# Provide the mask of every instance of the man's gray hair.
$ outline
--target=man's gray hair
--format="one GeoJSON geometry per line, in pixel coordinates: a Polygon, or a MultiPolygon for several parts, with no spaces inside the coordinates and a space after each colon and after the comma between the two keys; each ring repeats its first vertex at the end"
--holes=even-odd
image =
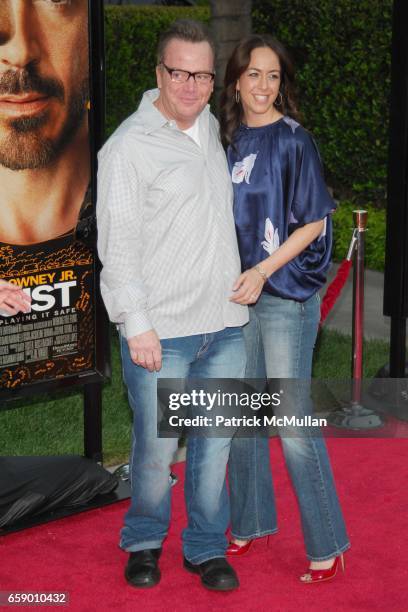
{"type": "Polygon", "coordinates": [[[215,57],[215,43],[207,27],[202,22],[186,19],[181,19],[172,23],[170,27],[160,35],[157,50],[157,60],[159,65],[163,61],[166,48],[170,41],[175,39],[193,43],[207,42],[210,46],[215,57]]]}

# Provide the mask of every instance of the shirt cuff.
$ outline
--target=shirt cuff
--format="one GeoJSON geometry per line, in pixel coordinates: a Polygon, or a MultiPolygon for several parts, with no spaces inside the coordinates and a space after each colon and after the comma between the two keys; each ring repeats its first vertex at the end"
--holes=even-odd
{"type": "Polygon", "coordinates": [[[153,329],[153,326],[147,315],[143,312],[134,313],[134,312],[127,315],[124,322],[124,327],[125,335],[126,339],[128,339],[153,329]]]}

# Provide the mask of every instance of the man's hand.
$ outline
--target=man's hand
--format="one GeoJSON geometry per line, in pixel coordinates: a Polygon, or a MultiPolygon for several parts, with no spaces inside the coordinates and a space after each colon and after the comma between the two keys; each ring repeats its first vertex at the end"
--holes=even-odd
{"type": "Polygon", "coordinates": [[[9,314],[14,315],[21,311],[25,313],[30,311],[31,298],[20,288],[18,286],[0,279],[0,309],[9,314]]]}
{"type": "Polygon", "coordinates": [[[160,370],[162,366],[162,351],[160,341],[158,336],[154,329],[128,339],[128,344],[131,358],[134,363],[149,370],[151,372],[160,370]]]}

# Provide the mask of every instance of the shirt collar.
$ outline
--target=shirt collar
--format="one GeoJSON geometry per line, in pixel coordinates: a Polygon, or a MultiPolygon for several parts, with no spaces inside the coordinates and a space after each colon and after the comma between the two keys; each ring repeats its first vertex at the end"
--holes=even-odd
{"type": "MultiPolygon", "coordinates": [[[[148,134],[164,126],[177,126],[176,122],[168,119],[161,113],[153,103],[159,97],[159,90],[156,88],[145,92],[138,109],[139,115],[144,125],[145,133],[148,134]]],[[[200,129],[204,121],[208,122],[209,108],[208,103],[200,114],[198,118],[200,129]]]]}

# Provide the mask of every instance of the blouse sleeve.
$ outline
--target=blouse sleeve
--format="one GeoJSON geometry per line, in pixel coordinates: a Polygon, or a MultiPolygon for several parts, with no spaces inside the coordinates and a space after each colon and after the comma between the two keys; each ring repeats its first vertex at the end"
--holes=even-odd
{"type": "Polygon", "coordinates": [[[330,266],[332,242],[332,226],[331,213],[335,206],[324,182],[322,167],[317,147],[310,135],[304,129],[300,128],[296,132],[296,162],[288,228],[288,235],[305,224],[324,219],[324,224],[320,235],[306,248],[286,265],[270,277],[271,292],[289,298],[302,302],[308,299],[325,284],[327,270],[330,266]]]}
{"type": "Polygon", "coordinates": [[[335,209],[335,204],[328,191],[324,180],[322,166],[317,146],[312,138],[306,131],[302,130],[302,136],[297,140],[296,171],[296,179],[294,189],[294,196],[292,204],[291,217],[291,223],[302,226],[308,223],[322,219],[335,209]]]}

